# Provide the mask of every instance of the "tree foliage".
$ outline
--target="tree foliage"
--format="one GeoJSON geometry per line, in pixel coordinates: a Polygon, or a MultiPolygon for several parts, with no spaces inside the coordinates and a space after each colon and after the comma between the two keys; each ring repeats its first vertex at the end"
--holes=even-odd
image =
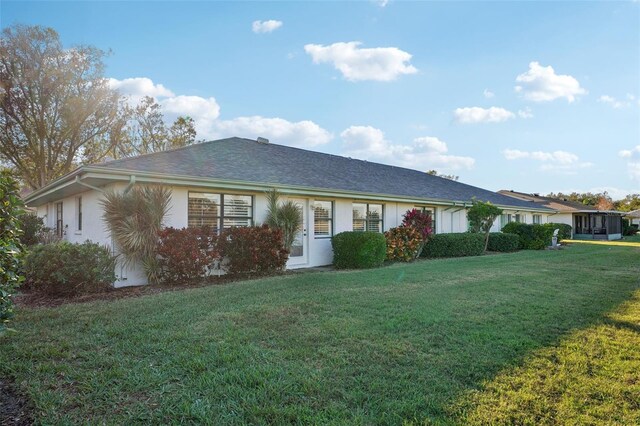
{"type": "Polygon", "coordinates": [[[71,171],[76,165],[88,156],[93,162],[103,158],[115,142],[112,137],[115,130],[124,125],[119,111],[120,95],[108,86],[107,80],[103,77],[105,52],[93,47],[79,46],[64,50],[56,31],[45,27],[17,25],[3,29],[0,42],[0,160],[15,170],[25,184],[34,189],[41,187],[58,177],[71,171]],[[90,150],[83,149],[90,146],[90,150]]]}
{"type": "Polygon", "coordinates": [[[22,232],[19,216],[23,213],[23,206],[19,196],[18,184],[8,171],[3,171],[0,175],[0,335],[6,330],[6,326],[13,314],[13,307],[12,294],[15,289],[24,279],[21,272],[23,248],[20,239],[22,232]]]}
{"type": "Polygon", "coordinates": [[[427,174],[440,177],[451,180],[456,181],[458,181],[459,177],[458,175],[449,174],[445,174],[441,173],[436,170],[433,169],[426,172],[427,174]]]}
{"type": "Polygon", "coordinates": [[[502,214],[503,210],[495,206],[489,202],[483,202],[473,198],[472,206],[468,209],[467,214],[471,232],[481,233],[485,233],[485,242],[484,251],[488,250],[487,249],[490,231],[497,217],[498,217],[502,214]]]}

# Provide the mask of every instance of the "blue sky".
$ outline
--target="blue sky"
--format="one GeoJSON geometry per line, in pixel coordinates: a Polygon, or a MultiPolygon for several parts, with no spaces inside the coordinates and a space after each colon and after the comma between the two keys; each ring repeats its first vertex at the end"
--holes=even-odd
{"type": "Polygon", "coordinates": [[[273,142],[423,170],[433,169],[458,175],[461,181],[493,190],[512,189],[529,192],[608,190],[616,199],[632,192],[640,193],[640,2],[406,2],[390,0],[386,4],[370,1],[348,2],[2,2],[0,14],[2,28],[15,23],[46,25],[57,29],[65,46],[88,44],[112,51],[105,70],[113,85],[134,100],[143,95],[153,95],[165,108],[167,119],[186,113],[196,119],[200,138],[266,136],[273,142]]]}

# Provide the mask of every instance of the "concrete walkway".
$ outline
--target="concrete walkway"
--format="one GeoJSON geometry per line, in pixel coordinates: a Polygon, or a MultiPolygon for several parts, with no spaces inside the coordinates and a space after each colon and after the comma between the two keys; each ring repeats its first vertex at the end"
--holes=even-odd
{"type": "Polygon", "coordinates": [[[575,243],[584,244],[604,245],[613,246],[621,246],[636,247],[640,248],[640,242],[636,242],[614,241],[590,240],[562,240],[561,242],[564,244],[571,244],[575,243]]]}

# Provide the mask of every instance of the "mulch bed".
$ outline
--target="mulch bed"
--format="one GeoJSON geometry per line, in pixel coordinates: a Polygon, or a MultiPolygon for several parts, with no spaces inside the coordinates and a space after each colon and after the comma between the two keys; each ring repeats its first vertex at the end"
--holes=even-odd
{"type": "Polygon", "coordinates": [[[0,379],[0,425],[5,426],[20,426],[33,424],[32,408],[28,399],[18,392],[14,384],[5,379],[0,379]]]}
{"type": "MultiPolygon", "coordinates": [[[[185,285],[147,285],[116,288],[111,288],[103,292],[81,295],[62,297],[58,297],[45,294],[27,291],[14,295],[14,301],[17,306],[22,306],[32,308],[37,308],[56,307],[67,304],[85,303],[94,301],[115,300],[149,295],[171,291],[180,291],[195,288],[205,287],[213,285],[217,285],[262,278],[258,276],[236,276],[232,277],[223,275],[201,283],[185,285]]],[[[291,271],[286,271],[279,275],[289,275],[301,272],[291,271]]]]}

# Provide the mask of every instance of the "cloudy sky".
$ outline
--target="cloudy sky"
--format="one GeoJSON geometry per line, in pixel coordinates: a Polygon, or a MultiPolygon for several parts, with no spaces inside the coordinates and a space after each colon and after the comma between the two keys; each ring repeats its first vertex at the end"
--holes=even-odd
{"type": "Polygon", "coordinates": [[[211,139],[232,136],[269,138],[272,142],[422,170],[434,169],[459,175],[461,181],[494,190],[509,189],[531,192],[608,190],[615,199],[640,190],[640,2],[406,2],[389,0],[350,2],[112,2],[2,2],[1,26],[17,23],[38,24],[55,27],[66,46],[88,44],[113,51],[107,60],[106,74],[114,87],[135,99],[145,95],[153,96],[163,105],[168,119],[187,114],[197,121],[198,138],[211,139]]]}

